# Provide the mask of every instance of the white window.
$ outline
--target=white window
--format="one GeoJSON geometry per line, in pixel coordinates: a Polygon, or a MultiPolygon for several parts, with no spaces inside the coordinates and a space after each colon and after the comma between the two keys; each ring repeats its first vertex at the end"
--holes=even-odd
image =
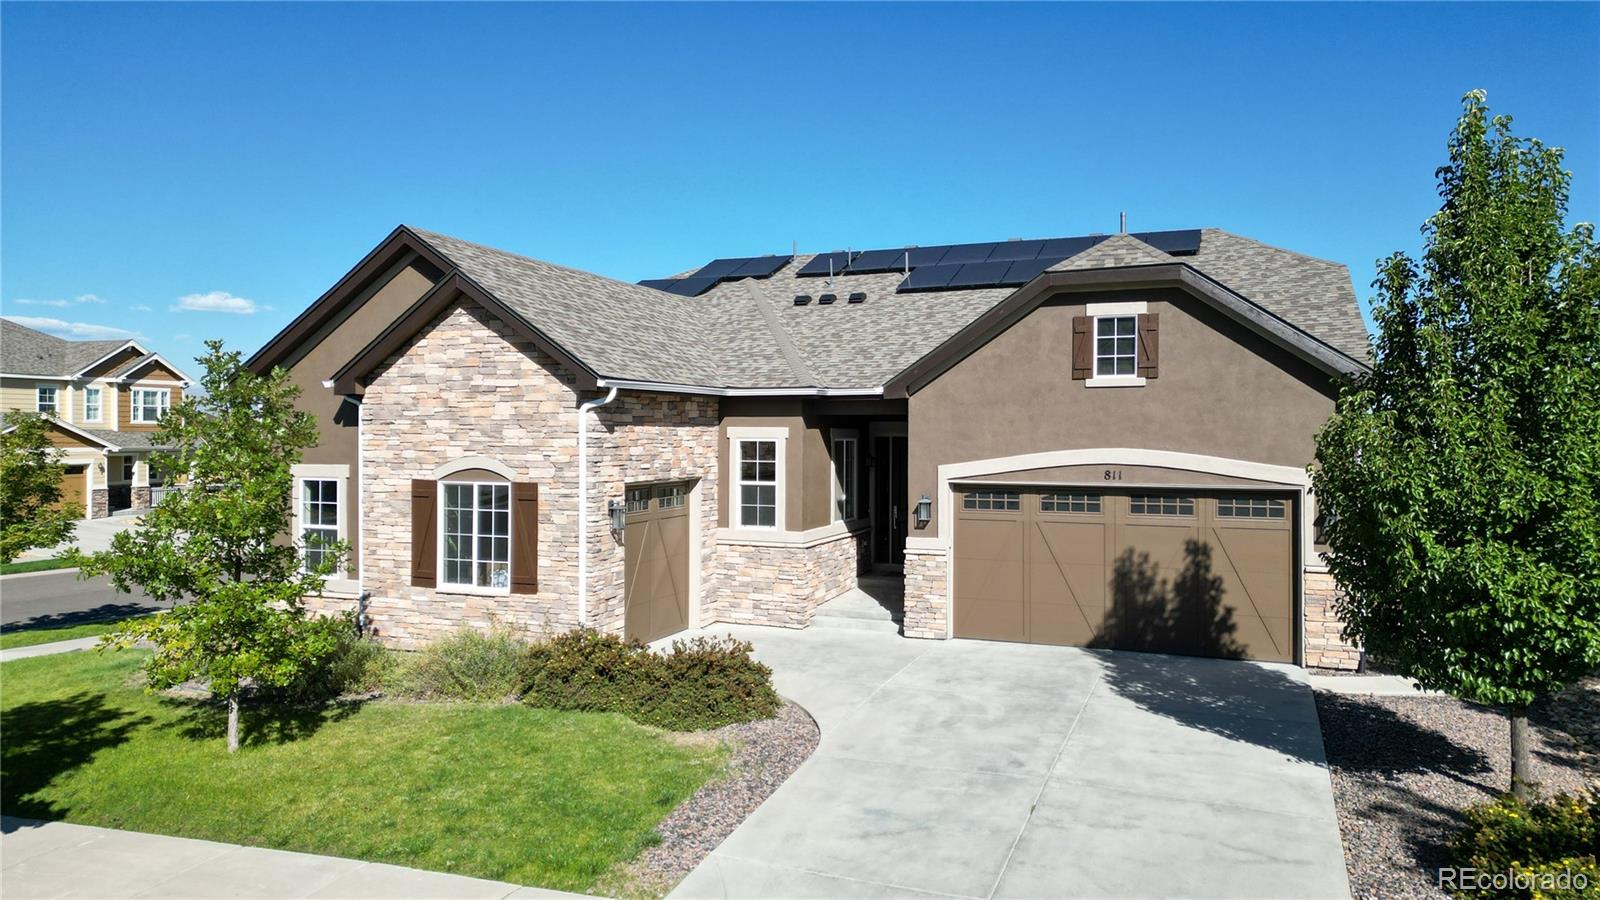
{"type": "Polygon", "coordinates": [[[834,521],[849,521],[858,518],[858,490],[857,437],[852,433],[833,434],[834,496],[834,521]]]}
{"type": "Polygon", "coordinates": [[[739,527],[778,528],[777,516],[779,483],[778,478],[778,440],[746,439],[737,441],[739,455],[738,478],[739,527]]]}
{"type": "Polygon", "coordinates": [[[1100,316],[1095,319],[1095,376],[1137,376],[1137,316],[1100,316]]]}
{"type": "Polygon", "coordinates": [[[37,413],[55,415],[58,409],[57,396],[57,387],[42,385],[36,388],[36,409],[37,413]]]}
{"type": "Polygon", "coordinates": [[[165,390],[136,389],[131,392],[132,402],[132,421],[138,423],[156,423],[167,412],[171,394],[165,390]]]}
{"type": "Polygon", "coordinates": [[[322,565],[327,556],[329,548],[339,539],[340,517],[339,481],[334,479],[315,479],[307,478],[300,481],[300,534],[305,571],[312,571],[322,565]]]}
{"type": "Polygon", "coordinates": [[[444,584],[508,592],[510,581],[510,485],[502,483],[479,483],[443,482],[444,496],[441,553],[444,584]]]}
{"type": "Polygon", "coordinates": [[[97,387],[86,387],[84,391],[84,404],[83,419],[87,422],[100,422],[102,415],[102,389],[97,387]]]}

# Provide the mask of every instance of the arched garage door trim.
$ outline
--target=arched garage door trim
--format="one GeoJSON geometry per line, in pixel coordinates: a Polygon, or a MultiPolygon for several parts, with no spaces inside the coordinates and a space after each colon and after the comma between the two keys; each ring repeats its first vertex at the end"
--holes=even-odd
{"type": "MultiPolygon", "coordinates": [[[[1301,516],[1299,557],[1302,562],[1316,559],[1312,545],[1314,511],[1309,492],[1310,474],[1302,468],[1182,452],[1136,448],[1091,448],[1033,453],[948,464],[938,466],[938,507],[939,535],[934,538],[910,538],[907,547],[944,554],[945,560],[945,596],[952,609],[946,617],[946,638],[953,637],[955,501],[954,483],[980,476],[1068,466],[1147,466],[1242,478],[1278,484],[1299,494],[1301,516]]],[[[1296,572],[1295,613],[1298,622],[1303,610],[1302,577],[1296,572]]],[[[1118,482],[1118,488],[1171,486],[1118,482]]],[[[1296,634],[1296,645],[1304,643],[1301,636],[1296,634]]]]}

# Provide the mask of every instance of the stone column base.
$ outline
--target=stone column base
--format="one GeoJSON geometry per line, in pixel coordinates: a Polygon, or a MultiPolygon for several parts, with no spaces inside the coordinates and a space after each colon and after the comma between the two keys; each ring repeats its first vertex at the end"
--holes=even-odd
{"type": "Polygon", "coordinates": [[[90,518],[104,518],[110,516],[109,503],[109,490],[105,488],[93,488],[91,492],[91,499],[90,518]]]}
{"type": "Polygon", "coordinates": [[[1325,571],[1308,569],[1304,573],[1304,667],[1354,671],[1360,666],[1361,652],[1360,647],[1344,639],[1344,624],[1337,618],[1332,605],[1340,592],[1331,574],[1325,571]]]}
{"type": "Polygon", "coordinates": [[[147,486],[136,486],[131,489],[131,508],[135,510],[146,510],[150,508],[151,504],[151,488],[147,486]]]}
{"type": "Polygon", "coordinates": [[[906,638],[945,639],[948,635],[949,604],[947,594],[947,555],[942,552],[928,552],[907,548],[904,561],[904,610],[903,633],[906,638]]]}

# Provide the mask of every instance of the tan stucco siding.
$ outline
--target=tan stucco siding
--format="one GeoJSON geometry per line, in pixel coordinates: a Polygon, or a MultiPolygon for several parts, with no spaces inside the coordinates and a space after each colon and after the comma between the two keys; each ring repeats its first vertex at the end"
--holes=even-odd
{"type": "MultiPolygon", "coordinates": [[[[1302,468],[1312,460],[1314,436],[1332,412],[1334,391],[1328,379],[1292,355],[1262,340],[1187,292],[1172,289],[1057,295],[909,398],[909,502],[937,491],[937,468],[944,464],[1066,449],[1107,448],[1159,449],[1302,468]],[[1147,301],[1149,312],[1160,315],[1159,376],[1138,387],[1091,387],[1072,379],[1072,319],[1096,301],[1147,301]]],[[[929,526],[911,531],[913,538],[938,535],[937,504],[929,526]]]]}
{"type": "Polygon", "coordinates": [[[783,529],[789,531],[803,531],[832,523],[832,497],[833,481],[831,455],[826,429],[820,418],[807,409],[808,401],[802,398],[727,398],[721,402],[722,425],[718,451],[720,476],[719,495],[726,499],[718,513],[719,527],[734,527],[737,492],[734,482],[736,469],[727,429],[743,427],[785,428],[788,432],[785,450],[785,468],[781,486],[784,492],[785,519],[783,529]]]}

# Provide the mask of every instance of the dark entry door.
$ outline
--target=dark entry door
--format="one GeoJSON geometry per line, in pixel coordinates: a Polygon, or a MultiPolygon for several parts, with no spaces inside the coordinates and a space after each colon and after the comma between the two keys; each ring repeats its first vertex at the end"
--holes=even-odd
{"type": "Polygon", "coordinates": [[[907,459],[907,438],[903,436],[880,436],[874,439],[873,466],[874,497],[873,502],[873,559],[876,564],[903,565],[908,524],[906,463],[907,459]]]}
{"type": "Polygon", "coordinates": [[[625,566],[625,637],[648,642],[684,630],[688,625],[688,547],[689,535],[687,501],[690,485],[680,484],[629,487],[626,492],[627,509],[624,536],[625,566]]]}

